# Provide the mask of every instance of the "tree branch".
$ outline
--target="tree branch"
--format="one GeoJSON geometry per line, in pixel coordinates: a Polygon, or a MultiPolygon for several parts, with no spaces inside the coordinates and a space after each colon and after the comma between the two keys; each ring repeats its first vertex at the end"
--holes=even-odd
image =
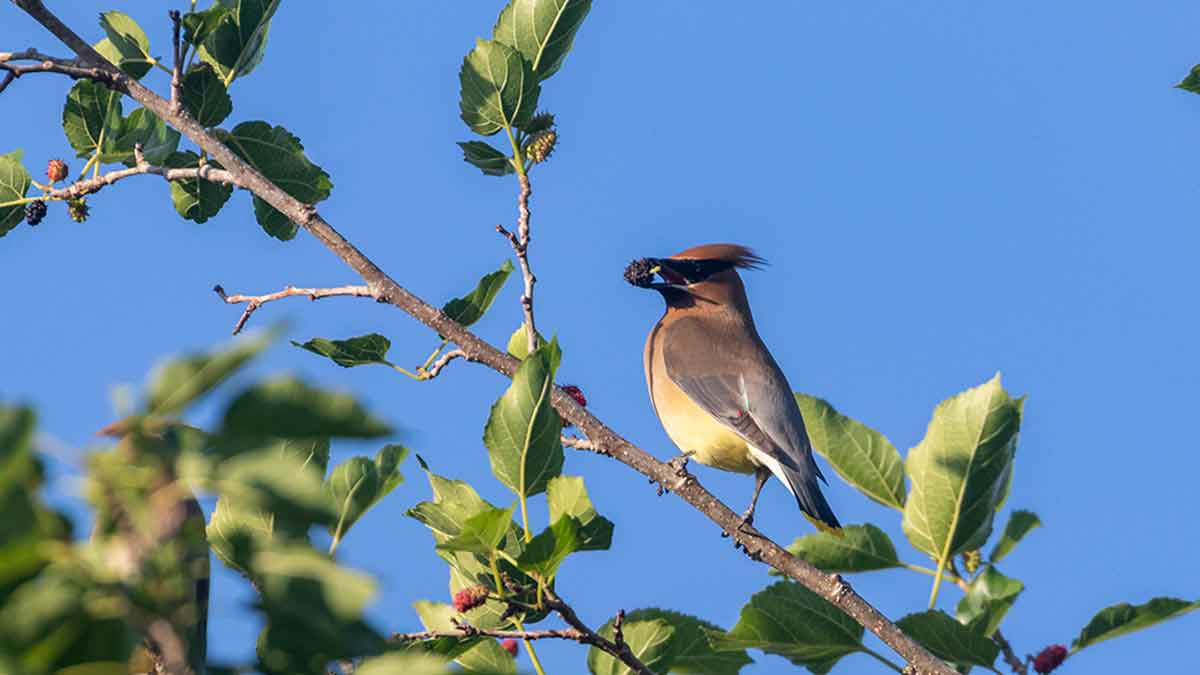
{"type": "MultiPolygon", "coordinates": [[[[220,163],[243,186],[298,224],[361,276],[376,299],[394,305],[454,343],[471,359],[511,377],[519,363],[515,358],[495,348],[398,284],[324,220],[314,207],[294,199],[227,148],[186,113],[171,110],[170,103],[110,65],[45,7],[41,0],[14,0],[20,7],[79,55],[83,61],[97,64],[113,81],[113,86],[164,119],[220,163]]],[[[680,479],[672,468],[626,440],[556,387],[551,400],[559,414],[580,429],[596,446],[648,478],[671,490],[715,523],[743,546],[748,555],[773,567],[829,601],[874,634],[911,664],[915,672],[957,675],[955,671],[918,644],[861,597],[840,576],[827,574],[795,557],[751,526],[744,526],[740,517],[688,474],[680,479]]]]}
{"type": "Polygon", "coordinates": [[[518,199],[519,212],[518,223],[518,234],[516,235],[497,223],[496,230],[509,241],[518,258],[518,262],[522,272],[524,291],[520,300],[527,328],[527,339],[528,349],[531,354],[538,346],[537,333],[534,320],[533,295],[536,278],[532,272],[528,257],[528,247],[530,240],[530,218],[529,199],[532,193],[530,180],[525,172],[518,175],[520,187],[518,199]]]}
{"type": "Polygon", "coordinates": [[[534,630],[521,631],[515,630],[499,630],[478,628],[461,622],[456,630],[427,631],[408,633],[392,633],[391,640],[395,642],[403,642],[422,641],[444,637],[459,637],[486,636],[498,639],[533,640],[546,639],[565,639],[588,644],[586,635],[573,628],[564,629],[534,630]]]}
{"type": "Polygon", "coordinates": [[[999,628],[993,633],[992,639],[1001,649],[1005,661],[1012,670],[1015,675],[1027,675],[1028,670],[1027,664],[1016,655],[1011,645],[1001,632],[999,628]]]}
{"type": "Polygon", "coordinates": [[[112,86],[115,78],[112,73],[102,67],[90,66],[79,61],[56,58],[41,53],[33,49],[19,52],[0,52],[0,70],[6,71],[5,79],[0,84],[0,93],[14,80],[28,73],[54,73],[66,75],[74,79],[90,79],[112,86]],[[25,65],[15,65],[12,61],[36,61],[37,63],[25,65]]]}
{"type": "Polygon", "coordinates": [[[168,16],[172,23],[173,65],[171,73],[171,105],[177,111],[182,110],[182,69],[183,53],[181,49],[180,33],[181,29],[181,13],[177,10],[168,10],[168,16]]]}
{"type": "MultiPolygon", "coordinates": [[[[250,317],[261,305],[271,301],[298,296],[306,296],[315,301],[322,298],[337,296],[369,297],[376,298],[376,293],[367,286],[351,285],[332,288],[300,288],[289,286],[278,292],[255,296],[238,294],[228,295],[219,283],[213,289],[223,301],[229,304],[237,304],[246,303],[246,308],[232,330],[232,335],[237,335],[244,327],[250,317]]],[[[465,356],[461,351],[459,355],[465,356]]]]}
{"type": "Polygon", "coordinates": [[[618,611],[614,623],[614,640],[609,640],[588,628],[579,618],[572,608],[563,601],[549,586],[543,588],[544,597],[546,606],[558,613],[568,625],[587,636],[586,642],[608,653],[621,661],[635,672],[641,675],[655,675],[632,651],[624,641],[621,632],[621,625],[624,615],[624,610],[618,611]]]}

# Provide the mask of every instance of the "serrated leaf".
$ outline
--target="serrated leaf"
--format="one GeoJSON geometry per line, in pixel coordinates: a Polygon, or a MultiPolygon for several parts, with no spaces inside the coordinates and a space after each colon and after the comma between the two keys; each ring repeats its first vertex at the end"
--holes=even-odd
{"type": "Polygon", "coordinates": [[[827,401],[798,392],[795,397],[800,408],[814,449],[830,463],[838,474],[870,498],[886,506],[902,510],[905,500],[904,469],[899,453],[894,446],[885,436],[861,423],[839,413],[827,401]]]}
{"type": "Polygon", "coordinates": [[[443,306],[442,311],[450,318],[465,327],[469,327],[481,318],[492,305],[498,293],[514,270],[511,260],[505,260],[498,270],[482,277],[477,284],[476,288],[464,297],[452,299],[443,306]]]}
{"type": "MultiPolygon", "coordinates": [[[[20,161],[22,151],[18,150],[0,156],[0,203],[18,200],[25,197],[31,184],[31,177],[20,161]]],[[[0,236],[4,236],[9,231],[18,225],[24,218],[24,212],[25,208],[23,204],[16,204],[9,206],[0,206],[0,236]]]]}
{"type": "Polygon", "coordinates": [[[460,110],[462,119],[475,132],[485,136],[493,135],[502,129],[519,128],[530,120],[536,108],[540,89],[538,81],[529,64],[518,51],[507,45],[491,40],[477,39],[475,48],[465,57],[460,72],[460,110]]]}
{"type": "Polygon", "coordinates": [[[992,529],[996,505],[1000,499],[1008,466],[1014,457],[1021,417],[1022,401],[1010,398],[1001,385],[998,374],[988,382],[943,401],[935,410],[925,437],[908,455],[905,465],[913,486],[904,508],[903,529],[913,546],[929,555],[940,564],[965,551],[977,549],[985,543],[992,529]]]}
{"type": "Polygon", "coordinates": [[[340,366],[348,368],[361,365],[374,364],[392,365],[385,357],[390,347],[390,340],[379,334],[373,333],[344,340],[331,340],[323,338],[314,338],[304,343],[292,342],[294,346],[328,358],[340,366]]]}
{"type": "MultiPolygon", "coordinates": [[[[651,671],[663,673],[668,672],[671,665],[671,641],[675,630],[667,621],[660,619],[647,619],[632,621],[627,618],[622,627],[622,632],[625,642],[636,657],[651,671]]],[[[628,675],[633,672],[626,664],[603,651],[591,646],[587,661],[589,670],[592,675],[628,675]]],[[[611,640],[614,636],[613,620],[609,620],[597,633],[611,640]]]]}
{"type": "Polygon", "coordinates": [[[792,554],[823,571],[847,573],[872,571],[898,567],[902,566],[892,542],[886,533],[872,524],[844,526],[839,536],[824,532],[818,532],[800,537],[786,549],[792,554]]]}
{"type": "Polygon", "coordinates": [[[375,464],[368,457],[352,457],[336,467],[325,482],[325,488],[338,515],[337,520],[329,525],[329,531],[335,542],[340,540],[361,515],[375,502],[379,488],[379,475],[375,464]]]}
{"type": "Polygon", "coordinates": [[[564,560],[579,547],[579,522],[569,515],[564,515],[557,519],[553,524],[537,535],[528,543],[518,559],[518,567],[527,572],[535,572],[543,579],[548,581],[553,579],[564,560]]]}
{"type": "Polygon", "coordinates": [[[591,7],[591,0],[511,0],[501,13],[493,30],[493,38],[516,49],[526,58],[537,80],[544,80],[553,75],[559,68],[572,47],[577,32],[591,7]]]}
{"type": "Polygon", "coordinates": [[[144,158],[152,165],[163,165],[177,149],[181,137],[179,133],[165,124],[162,120],[153,113],[144,108],[137,108],[121,122],[120,131],[112,147],[102,154],[100,160],[106,163],[119,162],[131,167],[136,163],[134,149],[137,144],[141,143],[144,158]]]}
{"type": "Polygon", "coordinates": [[[199,47],[218,26],[223,18],[229,13],[229,9],[218,4],[214,4],[210,9],[197,12],[189,12],[182,15],[181,20],[183,40],[194,46],[199,47]]]}
{"type": "Polygon", "coordinates": [[[1189,73],[1176,87],[1190,92],[1200,94],[1200,64],[1193,67],[1189,73]]]}
{"type": "Polygon", "coordinates": [[[502,176],[515,172],[509,156],[497,150],[487,143],[479,141],[457,142],[462,151],[466,162],[480,169],[485,175],[496,176],[502,176]]]}
{"type": "Polygon", "coordinates": [[[79,80],[69,91],[63,111],[63,129],[78,158],[88,157],[99,150],[102,154],[117,151],[116,141],[121,132],[122,116],[121,94],[90,80],[79,80]]]}
{"type": "Polygon", "coordinates": [[[147,392],[147,409],[151,415],[168,415],[181,411],[191,403],[213,389],[235,373],[270,344],[271,339],[268,334],[261,337],[241,341],[229,348],[207,353],[193,354],[169,360],[155,368],[151,374],[147,392]]]}
{"type": "Polygon", "coordinates": [[[1000,539],[996,544],[989,557],[991,562],[998,562],[1008,555],[1019,542],[1032,530],[1042,526],[1041,522],[1037,515],[1030,511],[1018,510],[1011,514],[1000,539]]]}
{"type": "Polygon", "coordinates": [[[549,481],[546,490],[550,522],[556,522],[566,515],[578,520],[578,551],[610,549],[614,525],[610,520],[598,515],[591,502],[585,487],[583,477],[559,475],[549,481]]]}
{"type": "Polygon", "coordinates": [[[715,651],[710,643],[710,635],[723,635],[724,631],[719,626],[690,615],[658,608],[634,610],[626,615],[626,622],[650,619],[661,619],[673,628],[669,649],[670,672],[678,674],[713,675],[735,675],[743,667],[753,662],[744,650],[715,651]]]}
{"type": "Polygon", "coordinates": [[[353,396],[319,390],[293,378],[277,378],[252,387],[235,398],[224,413],[222,432],[226,435],[270,436],[284,438],[339,437],[371,438],[391,434],[392,430],[387,424],[370,415],[353,396]]]}
{"type": "Polygon", "coordinates": [[[989,639],[969,630],[947,614],[939,610],[929,610],[924,612],[908,615],[895,623],[907,635],[921,644],[937,657],[952,663],[978,665],[990,668],[999,652],[999,647],[989,639]]]}
{"type": "MultiPolygon", "coordinates": [[[[217,214],[233,193],[233,189],[230,185],[214,183],[198,177],[194,179],[173,181],[169,184],[173,204],[178,214],[197,223],[203,223],[217,214]]],[[[172,152],[163,163],[167,168],[195,168],[199,166],[199,156],[192,151],[172,152]]],[[[216,168],[220,168],[219,164],[210,160],[208,164],[216,168]]]]}
{"type": "Polygon", "coordinates": [[[1200,601],[1192,602],[1170,597],[1157,597],[1144,604],[1135,606],[1125,603],[1110,606],[1096,614],[1082,630],[1072,645],[1072,651],[1077,651],[1110,639],[1131,633],[1183,615],[1200,608],[1200,601]]]}
{"type": "Polygon", "coordinates": [[[979,635],[990,637],[1000,625],[1003,619],[1019,595],[1025,589],[1022,582],[1005,576],[989,565],[984,571],[973,580],[967,592],[957,605],[956,614],[958,621],[979,635]]]}
{"type": "Polygon", "coordinates": [[[742,610],[737,624],[725,635],[709,635],[713,648],[719,651],[755,648],[781,656],[818,674],[826,672],[842,657],[862,649],[863,627],[824,599],[799,584],[789,581],[780,581],[755,594],[742,610]]]}
{"type": "MultiPolygon", "coordinates": [[[[451,647],[451,651],[443,652],[446,657],[453,658],[468,673],[516,674],[515,660],[492,639],[476,638],[448,638],[451,642],[441,648],[451,647]]],[[[425,630],[432,631],[449,631],[455,628],[452,619],[457,619],[459,615],[451,605],[426,601],[416,601],[413,605],[425,630]]]]}
{"type": "Polygon", "coordinates": [[[488,556],[499,549],[506,535],[512,531],[512,515],[515,505],[507,508],[488,508],[470,516],[462,522],[459,532],[437,545],[438,549],[448,551],[462,551],[476,553],[488,556]]]}
{"type": "Polygon", "coordinates": [[[556,339],[540,348],[521,363],[513,377],[512,384],[492,408],[484,433],[484,443],[488,449],[493,474],[507,487],[520,496],[527,497],[544,491],[548,482],[561,473],[564,457],[561,442],[562,422],[550,403],[554,374],[561,357],[556,339]]]}
{"type": "Polygon", "coordinates": [[[271,19],[279,5],[279,0],[218,0],[218,4],[227,11],[219,17],[205,17],[202,23],[210,30],[199,50],[200,59],[211,64],[227,86],[233,79],[247,75],[260,63],[264,53],[271,19]],[[209,27],[210,22],[216,25],[209,27]]]}
{"type": "Polygon", "coordinates": [[[374,460],[379,477],[380,485],[376,498],[376,502],[382,499],[396,487],[404,482],[404,477],[398,468],[400,464],[408,454],[408,448],[398,444],[388,444],[379,450],[374,460]]]}
{"type": "Polygon", "coordinates": [[[141,79],[152,67],[155,60],[149,53],[150,47],[148,37],[139,25],[125,13],[118,11],[109,11],[100,15],[100,25],[108,37],[94,46],[97,52],[106,59],[135,79],[141,79]]]}
{"type": "Polygon", "coordinates": [[[204,127],[212,127],[221,123],[233,111],[233,103],[221,79],[209,64],[203,63],[191,67],[183,78],[181,84],[182,102],[186,110],[204,127]]]}

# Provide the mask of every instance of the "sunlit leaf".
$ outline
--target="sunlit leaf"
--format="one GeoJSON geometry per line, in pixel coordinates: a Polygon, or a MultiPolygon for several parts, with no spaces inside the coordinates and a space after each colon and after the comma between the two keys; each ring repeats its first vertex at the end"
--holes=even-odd
{"type": "Polygon", "coordinates": [[[115,141],[121,132],[122,118],[121,93],[107,89],[102,84],[89,80],[83,79],[76,82],[69,92],[63,111],[63,128],[69,142],[79,158],[85,158],[99,151],[106,153],[119,150],[115,141]]]}
{"type": "Polygon", "coordinates": [[[637,621],[649,619],[663,620],[673,628],[669,646],[670,673],[704,675],[733,675],[740,672],[741,668],[753,662],[744,650],[737,649],[721,651],[713,649],[709,636],[722,636],[725,632],[716,625],[693,616],[665,609],[652,608],[635,610],[626,614],[626,621],[637,621]]]}
{"type": "Polygon", "coordinates": [[[484,442],[488,449],[493,473],[502,483],[516,494],[527,497],[544,491],[549,480],[560,474],[564,459],[561,441],[562,424],[550,401],[555,371],[562,356],[556,340],[552,340],[522,362],[514,375],[511,386],[492,408],[484,434],[484,442]]]}
{"type": "MultiPolygon", "coordinates": [[[[621,627],[624,640],[634,655],[651,671],[663,673],[668,672],[671,665],[672,650],[671,645],[674,628],[666,620],[659,618],[648,618],[629,621],[628,617],[621,627]]],[[[628,675],[634,673],[627,665],[606,652],[593,647],[588,652],[587,664],[591,675],[628,675]]],[[[614,620],[610,620],[597,633],[611,640],[614,636],[614,620]]]]}
{"type": "Polygon", "coordinates": [[[462,522],[458,533],[436,546],[440,549],[451,551],[463,551],[488,555],[499,549],[506,535],[512,531],[512,514],[515,507],[511,506],[507,509],[490,508],[472,515],[462,522]]]}
{"type": "MultiPolygon", "coordinates": [[[[21,162],[22,151],[18,150],[0,156],[0,203],[18,200],[25,197],[31,184],[31,177],[21,162]]],[[[18,225],[25,218],[25,207],[22,203],[9,206],[0,206],[0,236],[4,236],[9,231],[18,225]]]]}
{"type": "Polygon", "coordinates": [[[543,531],[531,539],[518,559],[518,565],[527,572],[535,572],[546,580],[553,579],[562,563],[570,553],[579,549],[579,522],[570,516],[564,515],[543,531]]]}
{"type": "MultiPolygon", "coordinates": [[[[515,660],[493,639],[465,638],[442,638],[450,642],[441,648],[451,647],[451,651],[443,653],[455,660],[467,673],[491,673],[497,675],[516,674],[515,660]]],[[[416,601],[413,605],[425,630],[434,631],[452,631],[455,627],[451,619],[459,619],[459,613],[450,605],[425,601],[416,601]]]]}
{"type": "Polygon", "coordinates": [[[556,522],[564,516],[569,516],[578,521],[578,551],[606,550],[610,547],[614,526],[611,521],[597,513],[591,502],[584,484],[584,477],[559,475],[549,481],[546,488],[550,522],[556,522]]]}
{"type": "Polygon", "coordinates": [[[379,475],[376,465],[365,457],[352,457],[336,467],[325,482],[325,488],[338,514],[337,520],[329,526],[329,533],[338,541],[368,508],[375,502],[379,488],[379,475]]]}
{"type": "Polygon", "coordinates": [[[452,299],[443,306],[442,310],[447,316],[465,327],[472,325],[481,318],[491,306],[496,296],[514,270],[512,262],[506,259],[499,269],[482,277],[475,288],[464,297],[452,299]]]}
{"type": "Polygon", "coordinates": [[[540,90],[537,77],[533,73],[529,62],[515,49],[498,41],[477,39],[475,47],[464,59],[460,72],[460,108],[462,120],[475,132],[488,137],[503,129],[519,128],[528,122],[535,110],[540,90]]]}
{"type": "Polygon", "coordinates": [[[219,17],[207,16],[192,24],[195,29],[208,31],[199,50],[200,59],[213,65],[217,73],[227,85],[235,78],[247,75],[260,63],[264,53],[271,20],[281,0],[218,0],[218,4],[227,11],[219,17]]]}
{"type": "Polygon", "coordinates": [[[854,573],[900,567],[900,562],[893,544],[887,534],[874,524],[849,525],[842,528],[839,536],[824,532],[816,532],[798,538],[788,549],[792,554],[825,572],[854,573]]]}
{"type": "Polygon", "coordinates": [[[814,450],[824,457],[843,478],[873,500],[896,509],[903,509],[905,494],[903,463],[894,445],[880,433],[855,420],[841,414],[824,400],[804,394],[797,393],[795,397],[803,416],[814,450]]]}
{"type": "Polygon", "coordinates": [[[493,31],[493,38],[516,49],[526,58],[537,80],[543,80],[553,75],[559,68],[572,47],[575,36],[591,7],[591,0],[511,0],[501,13],[493,31]]]}
{"type": "Polygon", "coordinates": [[[995,631],[1024,588],[1023,584],[1018,580],[1006,577],[990,565],[972,581],[967,592],[957,605],[956,614],[958,621],[973,631],[989,638],[995,631]]]}
{"type": "Polygon", "coordinates": [[[99,54],[135,79],[141,79],[151,68],[155,60],[149,53],[150,47],[148,37],[140,26],[128,15],[119,11],[109,11],[100,15],[100,25],[108,37],[93,46],[99,54]]]}

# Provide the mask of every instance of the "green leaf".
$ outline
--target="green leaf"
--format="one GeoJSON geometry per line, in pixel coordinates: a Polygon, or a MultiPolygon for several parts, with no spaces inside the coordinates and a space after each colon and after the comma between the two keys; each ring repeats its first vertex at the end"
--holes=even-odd
{"type": "Polygon", "coordinates": [[[1021,416],[1022,400],[1014,400],[1004,391],[998,374],[988,382],[944,401],[935,410],[925,437],[908,455],[906,467],[912,483],[912,490],[904,507],[903,529],[913,546],[931,556],[940,564],[965,551],[977,549],[985,543],[992,529],[995,510],[1005,483],[1007,468],[1014,456],[1021,416]]]}
{"type": "Polygon", "coordinates": [[[140,26],[128,15],[119,11],[110,11],[100,15],[100,24],[108,37],[93,46],[99,54],[135,79],[141,79],[151,68],[155,60],[149,53],[150,46],[148,38],[140,26]]]}
{"type": "Polygon", "coordinates": [[[287,438],[326,437],[325,436],[371,438],[392,434],[392,428],[369,414],[351,395],[321,391],[293,378],[277,378],[250,388],[236,398],[225,411],[222,429],[224,433],[287,438]]]}
{"type": "MultiPolygon", "coordinates": [[[[25,197],[31,184],[31,177],[20,161],[22,151],[18,150],[13,152],[0,156],[0,203],[18,200],[25,197]]],[[[9,206],[0,206],[0,236],[4,236],[9,231],[18,225],[24,218],[24,212],[25,208],[23,204],[16,204],[9,206]]]]}
{"type": "Polygon", "coordinates": [[[1128,634],[1185,614],[1200,608],[1200,601],[1193,602],[1167,597],[1157,597],[1144,604],[1135,606],[1125,603],[1110,606],[1096,614],[1082,630],[1072,646],[1072,651],[1076,651],[1116,637],[1128,634]]]}
{"type": "Polygon", "coordinates": [[[233,103],[221,79],[209,64],[203,63],[191,67],[182,80],[182,101],[185,109],[204,127],[212,127],[221,123],[233,110],[233,103]]]}
{"type": "Polygon", "coordinates": [[[512,47],[496,41],[477,39],[475,48],[465,57],[460,72],[460,108],[462,120],[475,132],[485,136],[493,135],[502,129],[518,128],[529,122],[536,108],[540,87],[529,63],[512,47]]]}
{"type": "Polygon", "coordinates": [[[365,659],[355,669],[355,675],[394,675],[401,672],[407,675],[449,675],[451,671],[443,660],[434,656],[417,653],[390,653],[365,659]]]}
{"type": "MultiPolygon", "coordinates": [[[[281,126],[272,126],[261,120],[240,123],[230,131],[217,130],[216,134],[232,151],[292,197],[306,204],[315,204],[329,197],[333,184],[327,173],[309,160],[299,139],[281,126]]],[[[264,201],[255,196],[254,208],[259,224],[272,236],[282,240],[292,239],[297,228],[286,217],[264,201]]]]}
{"type": "Polygon", "coordinates": [[[900,455],[892,443],[880,433],[855,420],[840,414],[827,401],[798,392],[795,397],[800,408],[814,449],[830,463],[840,476],[876,502],[899,510],[903,509],[905,500],[904,471],[900,455]]]}
{"type": "Polygon", "coordinates": [[[119,150],[116,144],[117,137],[121,133],[122,115],[121,94],[90,80],[79,80],[69,91],[63,113],[63,128],[69,142],[79,158],[85,158],[99,151],[103,154],[119,150]]]}
{"type": "Polygon", "coordinates": [[[564,515],[543,531],[534,537],[526,546],[517,561],[520,568],[527,572],[537,572],[544,580],[552,580],[556,574],[558,569],[569,554],[579,549],[579,522],[570,516],[564,515]]]}
{"type": "Polygon", "coordinates": [[[374,364],[392,365],[385,357],[390,347],[390,340],[379,334],[374,333],[343,340],[331,340],[323,338],[314,338],[302,344],[292,340],[293,345],[319,355],[331,358],[337,365],[347,368],[361,365],[374,364]]]}
{"type": "Polygon", "coordinates": [[[755,648],[783,657],[818,674],[828,672],[842,656],[862,650],[863,627],[821,597],[799,584],[789,581],[780,581],[755,594],[743,609],[736,625],[725,635],[709,635],[713,648],[719,651],[755,648]]]}
{"type": "MultiPolygon", "coordinates": [[[[230,185],[214,183],[198,177],[194,179],[173,181],[169,184],[174,207],[181,216],[197,223],[203,223],[217,214],[232,194],[233,189],[230,185]]],[[[195,168],[199,166],[199,156],[192,151],[172,152],[163,163],[167,168],[195,168]]],[[[221,168],[216,162],[209,160],[209,165],[215,168],[221,168]]]]}
{"type": "MultiPolygon", "coordinates": [[[[506,349],[507,352],[519,360],[524,360],[529,352],[526,326],[523,322],[510,337],[506,349]]],[[[537,339],[537,345],[540,346],[546,342],[540,332],[535,331],[537,339]]]]}
{"type": "Polygon", "coordinates": [[[800,537],[787,548],[794,555],[823,571],[847,573],[872,571],[898,567],[902,566],[892,542],[886,533],[872,524],[844,526],[838,537],[830,533],[818,532],[800,537]]]}
{"type": "Polygon", "coordinates": [[[337,521],[329,526],[329,531],[335,542],[340,540],[359,517],[375,502],[379,488],[379,475],[375,464],[368,457],[352,457],[336,467],[325,483],[325,489],[338,513],[337,521]]]}
{"type": "Polygon", "coordinates": [[[1032,530],[1041,527],[1042,523],[1036,514],[1029,511],[1020,510],[1012,512],[1001,537],[989,557],[993,563],[1001,560],[1009,554],[1016,545],[1032,530]]]}
{"type": "MultiPolygon", "coordinates": [[[[492,639],[466,638],[449,638],[454,641],[447,647],[453,647],[450,656],[469,673],[516,674],[515,660],[492,639]]],[[[425,630],[432,631],[447,631],[455,628],[452,620],[460,616],[451,605],[426,601],[416,601],[413,605],[425,630]]]]}
{"type": "Polygon", "coordinates": [[[506,534],[512,531],[512,515],[515,505],[506,509],[496,508],[489,508],[473,515],[462,522],[459,532],[437,546],[438,549],[449,551],[463,551],[477,553],[489,556],[500,548],[506,534]]]}
{"type": "Polygon", "coordinates": [[[715,651],[710,643],[710,635],[724,636],[724,631],[716,625],[693,616],[664,609],[653,608],[636,610],[626,615],[626,622],[653,619],[663,620],[673,628],[669,649],[670,672],[680,674],[713,675],[735,675],[743,667],[753,662],[744,650],[715,651]]]}
{"type": "Polygon", "coordinates": [[[999,647],[991,640],[970,630],[940,610],[926,610],[928,611],[907,615],[895,623],[904,633],[921,644],[937,657],[953,663],[976,665],[990,668],[999,652],[999,647]]]}
{"type": "Polygon", "coordinates": [[[996,630],[1024,587],[1022,582],[1005,576],[989,565],[984,571],[973,580],[967,592],[957,605],[956,614],[958,621],[979,635],[990,637],[996,630]]]}
{"type": "MultiPolygon", "coordinates": [[[[658,619],[628,620],[628,616],[622,627],[622,632],[625,642],[637,658],[652,671],[664,673],[670,669],[672,653],[671,644],[675,629],[666,620],[658,619]]],[[[591,675],[628,675],[633,672],[627,665],[603,651],[591,646],[588,653],[587,664],[591,675]]],[[[597,633],[611,640],[614,636],[614,620],[609,620],[597,633]]]]}
{"type": "Polygon", "coordinates": [[[168,126],[152,112],[144,108],[137,108],[126,118],[122,120],[119,133],[112,147],[102,154],[100,161],[107,163],[120,162],[130,167],[136,164],[134,148],[138,143],[142,144],[143,157],[152,165],[163,165],[172,154],[176,152],[181,136],[178,132],[168,126]]]}
{"type": "Polygon", "coordinates": [[[572,47],[575,36],[591,7],[591,0],[511,0],[501,13],[493,30],[493,39],[517,49],[530,64],[532,71],[538,80],[545,80],[557,71],[572,47]]]}
{"type": "Polygon", "coordinates": [[[614,525],[610,520],[598,515],[591,502],[585,487],[583,477],[559,475],[549,481],[546,488],[550,522],[556,522],[564,516],[569,516],[578,521],[578,551],[610,549],[614,525]]]}
{"type": "Polygon", "coordinates": [[[498,293],[514,270],[511,261],[505,260],[498,270],[482,277],[475,288],[467,296],[452,299],[443,306],[442,311],[450,318],[463,326],[468,327],[480,319],[492,305],[498,293]]]}
{"type": "Polygon", "coordinates": [[[202,60],[212,65],[226,86],[236,78],[250,74],[262,59],[271,20],[279,5],[279,0],[218,0],[220,6],[226,10],[220,17],[206,16],[197,25],[203,25],[199,30],[209,30],[199,51],[199,55],[202,60]],[[215,27],[210,27],[210,22],[215,23],[215,27]]]}
{"type": "Polygon", "coordinates": [[[433,501],[420,502],[405,514],[423,523],[433,532],[435,541],[442,543],[459,534],[468,518],[495,507],[480,497],[470,485],[463,481],[448,479],[433,473],[418,455],[418,461],[428,477],[433,495],[433,501]]]}
{"type": "Polygon", "coordinates": [[[544,491],[548,482],[561,473],[564,457],[561,442],[562,422],[550,403],[554,374],[561,357],[556,339],[540,348],[521,363],[513,377],[513,383],[492,408],[484,433],[484,442],[488,449],[493,474],[507,487],[520,496],[527,497],[544,491]]]}
{"type": "Polygon", "coordinates": [[[457,142],[463,152],[464,161],[480,169],[485,175],[496,176],[502,176],[515,172],[509,156],[497,150],[487,143],[480,141],[457,142]]]}
{"type": "Polygon", "coordinates": [[[214,4],[210,9],[197,12],[189,12],[184,14],[181,19],[181,24],[183,31],[183,40],[194,46],[199,47],[216,29],[229,12],[229,9],[218,4],[214,4]]]}
{"type": "Polygon", "coordinates": [[[238,371],[251,359],[267,347],[271,340],[269,334],[254,339],[242,340],[230,348],[208,353],[193,354],[170,360],[156,367],[151,374],[147,392],[147,408],[152,415],[167,415],[181,411],[191,403],[216,387],[238,371]]]}
{"type": "Polygon", "coordinates": [[[376,503],[386,496],[396,487],[404,482],[404,477],[398,469],[399,465],[409,453],[408,448],[398,444],[388,444],[379,450],[375,458],[375,462],[380,484],[376,499],[376,503]]]}
{"type": "Polygon", "coordinates": [[[1200,64],[1193,67],[1189,73],[1176,87],[1193,93],[1200,93],[1200,64]]]}

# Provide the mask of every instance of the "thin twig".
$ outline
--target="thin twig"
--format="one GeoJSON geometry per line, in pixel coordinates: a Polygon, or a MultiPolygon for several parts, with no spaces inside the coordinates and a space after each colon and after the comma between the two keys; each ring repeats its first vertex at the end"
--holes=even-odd
{"type": "Polygon", "coordinates": [[[315,301],[322,298],[336,296],[370,297],[375,298],[376,294],[368,286],[352,285],[330,288],[300,288],[289,286],[278,292],[255,296],[239,294],[228,295],[221,285],[215,285],[213,289],[223,301],[229,304],[237,304],[246,303],[246,307],[233,329],[232,334],[236,335],[241,332],[250,317],[261,305],[272,301],[295,296],[306,296],[315,301]]]}
{"type": "Polygon", "coordinates": [[[443,369],[453,360],[459,358],[467,358],[467,353],[460,349],[455,349],[444,354],[428,368],[418,368],[417,373],[420,379],[427,380],[437,377],[443,369]]]}
{"type": "Polygon", "coordinates": [[[527,330],[527,341],[529,354],[537,349],[537,334],[534,318],[534,286],[537,279],[532,272],[528,257],[528,248],[530,240],[530,218],[529,199],[532,193],[530,181],[527,174],[521,172],[518,176],[520,187],[518,202],[519,209],[518,220],[518,233],[515,235],[501,225],[496,224],[496,231],[507,239],[517,256],[524,283],[524,291],[520,300],[527,330]]]}
{"type": "Polygon", "coordinates": [[[633,671],[642,675],[654,675],[653,671],[648,668],[632,651],[624,641],[620,627],[624,617],[624,610],[618,611],[614,623],[614,633],[615,641],[610,640],[595,632],[582,622],[572,608],[559,597],[552,589],[547,586],[543,589],[546,606],[557,613],[570,626],[587,635],[589,639],[588,643],[610,654],[621,661],[633,671]]]}
{"type": "MultiPolygon", "coordinates": [[[[183,134],[229,171],[242,186],[295,222],[362,277],[377,299],[395,306],[454,343],[472,359],[511,378],[520,361],[484,341],[433,306],[405,289],[348,241],[311,206],[292,197],[252,167],[189,116],[176,114],[170,108],[169,102],[102,60],[91,46],[47,9],[41,0],[14,0],[16,4],[87,62],[96,63],[113,82],[116,89],[130,96],[183,134]]],[[[797,558],[749,525],[742,525],[741,516],[719,500],[696,479],[679,486],[673,492],[754,553],[757,558],[832,603],[902,656],[914,672],[950,675],[957,673],[911,638],[852,589],[844,588],[844,582],[797,558]]],[[[555,388],[551,401],[556,410],[604,451],[652,481],[662,484],[675,481],[672,468],[616,433],[567,394],[555,388]]]]}
{"type": "Polygon", "coordinates": [[[1005,661],[1012,670],[1015,675],[1027,675],[1028,669],[1026,662],[1022,661],[1015,653],[1011,645],[999,629],[992,634],[992,640],[1000,647],[1005,661]]]}
{"type": "Polygon", "coordinates": [[[596,445],[589,440],[580,438],[564,436],[561,439],[562,445],[576,449],[594,451],[598,451],[599,449],[596,445]]]}
{"type": "Polygon", "coordinates": [[[392,642],[404,642],[421,641],[444,637],[461,637],[484,636],[500,639],[535,640],[546,639],[565,639],[587,644],[587,635],[573,628],[542,630],[502,630],[478,628],[464,623],[459,623],[457,629],[427,631],[408,633],[394,633],[391,637],[392,642]]]}
{"type": "Polygon", "coordinates": [[[181,13],[177,10],[169,10],[168,15],[172,23],[173,62],[171,84],[171,106],[177,112],[182,111],[182,55],[180,35],[181,25],[181,13]]]}
{"type": "Polygon", "coordinates": [[[62,59],[46,55],[33,49],[19,52],[8,52],[0,53],[0,70],[8,71],[0,90],[1,92],[15,79],[29,73],[53,73],[66,75],[74,79],[88,79],[103,83],[107,86],[114,86],[117,76],[102,66],[94,66],[82,63],[78,60],[62,59]],[[15,65],[14,61],[31,61],[36,62],[26,65],[15,65]]]}

